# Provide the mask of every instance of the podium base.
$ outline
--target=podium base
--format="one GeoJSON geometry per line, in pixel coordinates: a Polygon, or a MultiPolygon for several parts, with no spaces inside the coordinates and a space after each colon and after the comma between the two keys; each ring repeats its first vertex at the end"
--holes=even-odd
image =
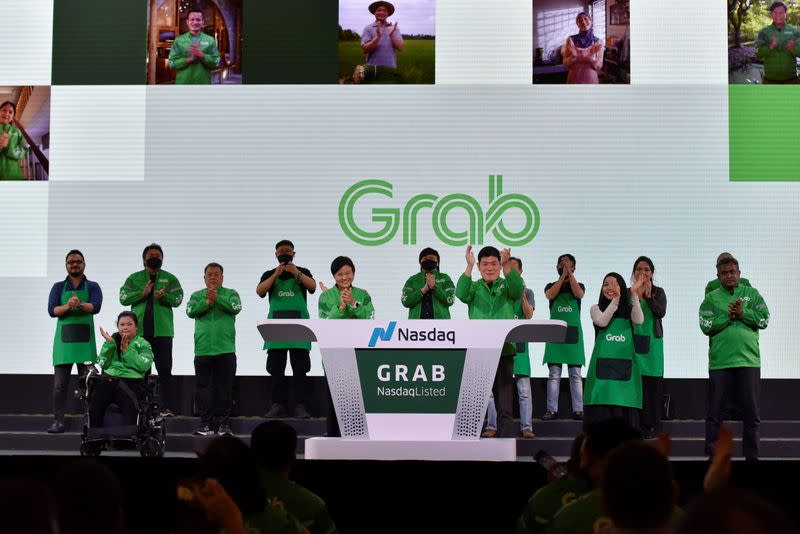
{"type": "Polygon", "coordinates": [[[317,437],[305,440],[305,459],[319,460],[401,460],[452,461],[516,461],[516,439],[506,439],[456,440],[451,441],[365,440],[317,437]]]}

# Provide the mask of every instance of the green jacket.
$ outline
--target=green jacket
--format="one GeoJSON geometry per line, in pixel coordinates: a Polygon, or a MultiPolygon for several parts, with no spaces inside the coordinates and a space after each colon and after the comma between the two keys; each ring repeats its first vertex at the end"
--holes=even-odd
{"type": "Polygon", "coordinates": [[[151,346],[142,336],[138,335],[129,342],[127,350],[119,355],[116,343],[107,341],[102,345],[97,361],[106,374],[114,377],[123,378],[143,379],[151,367],[154,358],[151,346]]]}
{"type": "Polygon", "coordinates": [[[195,320],[194,339],[194,356],[211,356],[231,353],[235,353],[235,320],[242,307],[240,296],[235,290],[221,287],[217,291],[218,297],[216,303],[206,304],[206,289],[198,290],[192,294],[187,305],[186,312],[189,317],[195,320]]]}
{"type": "MultiPolygon", "coordinates": [[[[515,319],[515,306],[523,294],[525,285],[523,279],[513,268],[505,278],[500,277],[490,287],[482,278],[476,281],[464,274],[459,277],[456,288],[456,297],[463,302],[468,305],[468,314],[470,319],[515,319]]],[[[507,356],[516,354],[516,346],[511,343],[505,343],[503,348],[502,355],[507,356]]]]}
{"type": "MultiPolygon", "coordinates": [[[[433,302],[434,319],[450,319],[449,307],[453,305],[455,298],[455,287],[450,277],[446,274],[439,272],[438,269],[433,271],[436,278],[436,284],[432,292],[433,302]]],[[[409,309],[408,319],[419,319],[421,314],[423,294],[421,290],[425,286],[426,280],[426,273],[421,271],[411,276],[406,282],[402,290],[401,301],[404,307],[409,309]]]]}
{"type": "Polygon", "coordinates": [[[760,367],[759,330],[767,327],[769,319],[769,312],[766,304],[757,290],[751,287],[739,285],[730,294],[724,287],[707,294],[699,309],[699,321],[702,332],[710,337],[709,362],[709,370],[739,367],[760,367]],[[728,318],[728,306],[738,298],[742,299],[742,319],[732,320],[728,318]]]}
{"type": "Polygon", "coordinates": [[[196,59],[191,62],[186,62],[189,55],[189,50],[193,43],[193,36],[188,32],[177,37],[173,43],[168,60],[169,68],[177,70],[175,84],[197,84],[206,85],[211,84],[211,70],[219,66],[220,62],[220,56],[216,42],[213,37],[202,32],[197,37],[201,52],[206,55],[202,60],[196,59]]]}
{"type": "MultiPolygon", "coordinates": [[[[706,288],[705,286],[704,294],[707,294],[713,291],[722,287],[722,285],[719,279],[715,278],[707,283],[706,288]]],[[[750,287],[751,285],[748,279],[740,276],[739,281],[739,286],[745,286],[750,287]]]]}
{"type": "Polygon", "coordinates": [[[0,135],[7,132],[9,136],[7,148],[0,149],[0,180],[20,180],[23,178],[19,160],[24,159],[27,155],[29,147],[20,130],[10,124],[4,125],[0,125],[0,135]]]}
{"type": "MultiPolygon", "coordinates": [[[[249,534],[303,534],[305,531],[297,519],[292,516],[285,508],[281,502],[274,500],[266,502],[264,509],[260,512],[243,517],[245,531],[249,534]]],[[[225,534],[222,530],[220,534],[225,534]]]]}
{"type": "Polygon", "coordinates": [[[786,23],[780,31],[773,23],[759,31],[754,45],[757,55],[764,59],[764,77],[771,81],[786,81],[797,77],[796,57],[800,56],[800,31],[786,23]],[[787,44],[791,41],[795,41],[795,47],[793,51],[788,49],[787,44]],[[769,48],[773,38],[777,39],[777,46],[773,49],[769,48]]]}
{"type": "MultiPolygon", "coordinates": [[[[177,278],[173,275],[163,270],[159,270],[152,292],[165,287],[166,291],[161,299],[153,298],[154,328],[154,337],[174,337],[173,313],[172,308],[179,306],[183,299],[183,291],[177,278]]],[[[150,276],[146,270],[142,270],[130,275],[120,289],[120,302],[124,307],[129,305],[138,318],[140,326],[143,330],[143,323],[146,305],[146,298],[142,294],[146,285],[150,282],[150,276]]]]}
{"type": "Polygon", "coordinates": [[[517,521],[517,534],[540,533],[546,532],[558,511],[577,498],[592,490],[592,484],[585,475],[576,475],[551,482],[537,490],[530,498],[522,514],[517,521]]]}
{"type": "Polygon", "coordinates": [[[337,528],[331,518],[324,500],[309,490],[278,473],[262,469],[262,481],[269,499],[283,503],[288,513],[298,520],[302,526],[312,533],[333,534],[337,532],[337,528]]]}
{"type": "Polygon", "coordinates": [[[320,295],[318,302],[319,317],[322,319],[370,319],[374,318],[374,308],[369,295],[365,290],[355,287],[351,287],[353,297],[356,302],[355,308],[349,304],[343,310],[339,309],[340,299],[340,291],[335,285],[320,295]]]}

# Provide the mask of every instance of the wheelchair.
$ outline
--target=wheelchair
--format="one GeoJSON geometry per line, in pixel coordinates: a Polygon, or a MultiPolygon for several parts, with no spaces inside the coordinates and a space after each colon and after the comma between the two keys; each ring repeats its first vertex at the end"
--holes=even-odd
{"type": "Polygon", "coordinates": [[[84,407],[84,422],[81,435],[80,456],[99,456],[104,450],[114,450],[137,449],[143,458],[163,458],[166,446],[166,425],[159,408],[157,377],[148,374],[145,379],[145,395],[138,399],[137,421],[135,425],[126,425],[122,414],[117,405],[112,403],[106,408],[103,425],[99,428],[91,428],[89,410],[94,385],[101,379],[102,371],[95,365],[86,373],[83,388],[78,392],[84,407]]]}

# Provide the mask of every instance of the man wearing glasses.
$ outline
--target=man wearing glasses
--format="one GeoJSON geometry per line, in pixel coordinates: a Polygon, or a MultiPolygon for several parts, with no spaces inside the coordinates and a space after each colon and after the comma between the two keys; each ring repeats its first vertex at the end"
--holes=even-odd
{"type": "Polygon", "coordinates": [[[49,433],[64,433],[64,412],[70,376],[73,364],[77,365],[80,377],[86,372],[85,362],[95,362],[97,355],[94,330],[93,315],[100,312],[103,297],[100,286],[95,282],[90,281],[84,276],[85,261],[82,253],[78,250],[72,250],[67,253],[65,263],[68,275],[65,280],[54,283],[50,292],[48,304],[48,311],[51,317],[57,318],[57,325],[53,347],[54,382],[53,394],[54,421],[48,430],[49,433]]]}

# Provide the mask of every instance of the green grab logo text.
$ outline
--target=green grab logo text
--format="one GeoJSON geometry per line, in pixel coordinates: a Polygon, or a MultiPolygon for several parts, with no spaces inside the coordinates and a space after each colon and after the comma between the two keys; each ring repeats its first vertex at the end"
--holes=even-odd
{"type": "Polygon", "coordinates": [[[490,232],[501,243],[508,246],[521,246],[530,243],[537,234],[540,224],[540,216],[537,206],[531,198],[519,193],[503,194],[503,175],[489,175],[489,207],[485,213],[476,198],[463,193],[452,193],[440,198],[432,194],[424,193],[413,196],[402,209],[390,207],[375,207],[371,209],[371,220],[379,225],[378,230],[368,230],[358,226],[355,220],[355,205],[366,195],[377,195],[393,199],[393,185],[388,181],[373,179],[359,181],[348,189],[341,198],[338,209],[339,223],[346,236],[356,243],[366,246],[380,246],[394,239],[402,223],[403,245],[416,245],[419,213],[424,208],[432,208],[431,224],[435,235],[444,243],[451,246],[482,245],[486,234],[490,232]],[[510,230],[503,221],[503,215],[514,208],[521,211],[524,221],[522,228],[515,231],[510,230]],[[454,229],[447,225],[448,214],[454,210],[463,210],[469,221],[466,229],[454,229]]]}

